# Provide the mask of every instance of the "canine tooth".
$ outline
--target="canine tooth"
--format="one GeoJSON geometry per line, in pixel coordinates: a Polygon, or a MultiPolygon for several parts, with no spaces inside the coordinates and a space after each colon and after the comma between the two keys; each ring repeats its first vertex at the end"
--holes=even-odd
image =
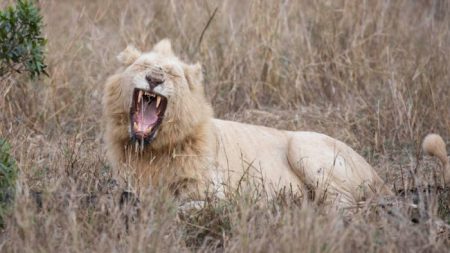
{"type": "Polygon", "coordinates": [[[161,97],[159,96],[157,96],[156,101],[157,99],[156,104],[156,108],[158,108],[160,104],[161,100],[161,97]]]}
{"type": "Polygon", "coordinates": [[[138,102],[139,104],[142,98],[142,93],[144,92],[140,91],[139,90],[138,98],[138,102]]]}
{"type": "Polygon", "coordinates": [[[137,129],[138,129],[138,125],[137,122],[134,122],[134,128],[137,129]]]}
{"type": "Polygon", "coordinates": [[[150,127],[146,130],[146,134],[150,133],[152,129],[152,127],[150,127]]]}

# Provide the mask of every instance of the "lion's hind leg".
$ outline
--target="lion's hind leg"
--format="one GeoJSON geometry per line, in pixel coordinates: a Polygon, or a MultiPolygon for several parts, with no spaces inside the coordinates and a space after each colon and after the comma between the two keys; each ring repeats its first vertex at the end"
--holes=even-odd
{"type": "Polygon", "coordinates": [[[288,149],[288,159],[291,166],[294,171],[306,185],[314,191],[315,200],[325,205],[339,208],[352,208],[357,206],[360,201],[364,201],[367,197],[371,197],[376,190],[376,185],[382,182],[367,162],[348,146],[328,136],[311,132],[295,132],[290,139],[288,149]]]}

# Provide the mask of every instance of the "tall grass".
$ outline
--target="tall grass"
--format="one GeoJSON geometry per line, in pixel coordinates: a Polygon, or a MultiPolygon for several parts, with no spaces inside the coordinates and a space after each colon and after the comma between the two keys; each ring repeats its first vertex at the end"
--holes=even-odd
{"type": "Polygon", "coordinates": [[[421,251],[446,252],[450,246],[450,194],[448,189],[433,188],[440,165],[435,160],[423,157],[419,149],[421,140],[426,133],[435,131],[450,141],[450,5],[446,0],[423,1],[350,1],[346,0],[290,1],[253,0],[249,1],[123,1],[64,1],[40,1],[48,44],[47,59],[49,78],[29,82],[11,77],[0,82],[0,136],[8,140],[20,171],[15,203],[11,214],[5,218],[6,227],[0,234],[0,252],[69,252],[204,251],[251,252],[282,251],[286,252],[421,251]],[[101,102],[103,82],[119,67],[115,57],[129,42],[146,51],[159,39],[171,38],[177,54],[186,61],[203,63],[205,73],[205,87],[217,117],[292,130],[310,130],[322,132],[346,142],[365,157],[393,189],[400,192],[396,198],[369,203],[353,216],[323,214],[320,207],[281,193],[278,199],[258,201],[258,197],[242,195],[219,201],[212,199],[203,210],[181,217],[177,215],[177,202],[165,193],[153,188],[139,194],[139,202],[120,205],[120,197],[123,187],[116,182],[102,149],[101,102]],[[424,186],[423,190],[416,191],[416,186],[424,186]]]}

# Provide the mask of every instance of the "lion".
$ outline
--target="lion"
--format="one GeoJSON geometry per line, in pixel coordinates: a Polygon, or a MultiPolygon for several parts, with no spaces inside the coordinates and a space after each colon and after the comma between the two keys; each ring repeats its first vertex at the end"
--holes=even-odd
{"type": "MultiPolygon", "coordinates": [[[[130,45],[117,57],[124,67],[108,79],[104,88],[103,109],[105,132],[104,136],[107,157],[116,171],[132,171],[135,179],[141,187],[158,186],[165,186],[172,190],[175,196],[192,200],[201,200],[208,194],[213,193],[218,197],[224,196],[227,189],[250,188],[258,184],[270,197],[283,189],[289,189],[303,197],[309,197],[311,192],[325,203],[338,208],[353,206],[360,202],[379,194],[389,195],[393,194],[373,168],[368,164],[364,158],[343,142],[320,133],[304,131],[287,131],[213,118],[212,107],[205,97],[203,83],[202,68],[200,64],[189,64],[182,61],[174,54],[169,39],[164,39],[155,45],[151,51],[143,53],[130,45]]],[[[428,148],[428,152],[446,158],[445,143],[435,135],[432,140],[428,139],[424,148],[428,148]]],[[[450,180],[447,168],[446,180],[450,180]]]]}

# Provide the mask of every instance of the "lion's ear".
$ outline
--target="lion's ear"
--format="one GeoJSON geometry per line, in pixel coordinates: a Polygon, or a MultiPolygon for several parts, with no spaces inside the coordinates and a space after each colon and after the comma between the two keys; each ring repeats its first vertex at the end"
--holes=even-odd
{"type": "Polygon", "coordinates": [[[203,76],[202,67],[200,63],[197,63],[193,65],[186,65],[184,69],[187,80],[191,89],[203,88],[202,81],[203,83],[203,76]]]}
{"type": "Polygon", "coordinates": [[[172,50],[172,48],[170,40],[166,38],[167,39],[164,39],[159,42],[153,47],[153,51],[157,52],[161,54],[169,56],[173,56],[174,54],[172,50]]]}
{"type": "Polygon", "coordinates": [[[127,66],[131,64],[137,60],[141,54],[141,52],[133,46],[132,45],[128,45],[125,50],[120,53],[117,57],[117,58],[122,64],[127,66]]]}

